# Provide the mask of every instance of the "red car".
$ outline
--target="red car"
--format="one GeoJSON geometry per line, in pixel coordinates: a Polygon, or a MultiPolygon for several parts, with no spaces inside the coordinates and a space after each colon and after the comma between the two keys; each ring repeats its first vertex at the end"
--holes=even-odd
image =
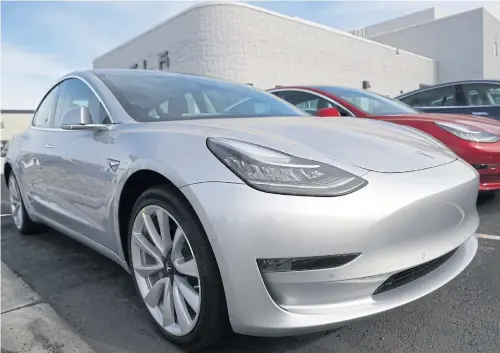
{"type": "Polygon", "coordinates": [[[415,128],[428,133],[446,145],[460,157],[477,169],[480,174],[480,191],[487,191],[500,190],[500,121],[469,115],[433,114],[420,112],[400,101],[365,90],[331,86],[293,86],[281,87],[268,90],[268,91],[291,103],[312,115],[324,117],[344,116],[382,120],[415,128]]]}

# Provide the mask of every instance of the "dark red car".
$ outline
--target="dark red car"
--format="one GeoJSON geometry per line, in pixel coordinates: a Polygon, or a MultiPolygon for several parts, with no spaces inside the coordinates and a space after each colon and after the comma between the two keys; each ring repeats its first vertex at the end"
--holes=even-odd
{"type": "Polygon", "coordinates": [[[382,120],[415,128],[428,133],[446,145],[460,157],[476,168],[480,174],[480,191],[500,190],[500,121],[469,115],[435,114],[424,113],[420,112],[400,101],[365,90],[331,86],[290,86],[270,89],[270,92],[291,103],[312,115],[324,117],[344,116],[382,120]]]}

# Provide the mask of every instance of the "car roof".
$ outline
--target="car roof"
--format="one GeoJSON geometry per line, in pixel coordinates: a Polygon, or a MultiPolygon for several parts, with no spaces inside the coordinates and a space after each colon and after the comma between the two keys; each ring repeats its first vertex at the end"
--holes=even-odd
{"type": "Polygon", "coordinates": [[[219,78],[211,76],[195,74],[174,72],[164,71],[159,70],[137,69],[90,69],[86,70],[81,70],[70,72],[63,77],[71,76],[82,77],[87,77],[90,75],[101,75],[121,73],[142,75],[146,74],[157,75],[162,75],[174,77],[187,77],[185,78],[194,77],[200,77],[232,82],[232,81],[219,78]]]}
{"type": "Polygon", "coordinates": [[[500,80],[488,79],[478,79],[474,80],[468,80],[452,81],[429,86],[414,90],[400,95],[394,98],[398,99],[428,90],[434,89],[442,87],[457,85],[462,84],[486,83],[500,84],[500,80]]]}
{"type": "Polygon", "coordinates": [[[332,85],[287,85],[285,86],[277,86],[273,88],[269,89],[269,91],[279,90],[292,89],[298,89],[326,91],[328,91],[328,89],[333,88],[339,90],[360,91],[364,91],[361,89],[351,87],[332,85]]]}

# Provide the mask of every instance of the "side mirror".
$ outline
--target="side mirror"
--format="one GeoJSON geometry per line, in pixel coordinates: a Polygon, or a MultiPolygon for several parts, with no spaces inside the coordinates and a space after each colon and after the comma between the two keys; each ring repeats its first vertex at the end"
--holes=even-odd
{"type": "Polygon", "coordinates": [[[329,108],[327,108],[321,109],[316,112],[316,116],[321,117],[339,117],[341,116],[339,111],[337,108],[331,107],[329,108]]]}
{"type": "Polygon", "coordinates": [[[78,108],[76,108],[69,111],[63,116],[61,124],[61,128],[65,130],[83,130],[100,131],[109,130],[109,126],[102,124],[94,124],[92,118],[90,111],[87,106],[81,106],[78,108]]]}

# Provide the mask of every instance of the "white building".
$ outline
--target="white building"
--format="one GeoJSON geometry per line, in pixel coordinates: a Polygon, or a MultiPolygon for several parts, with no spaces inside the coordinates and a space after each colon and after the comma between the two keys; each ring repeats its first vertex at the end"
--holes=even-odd
{"type": "Polygon", "coordinates": [[[13,136],[25,131],[31,122],[34,112],[33,110],[1,110],[0,117],[1,117],[0,124],[0,129],[1,141],[5,141],[10,140],[13,136]]]}
{"type": "Polygon", "coordinates": [[[4,160],[3,159],[7,151],[7,143],[13,136],[23,132],[27,129],[32,119],[34,111],[30,110],[0,110],[0,153],[1,157],[0,166],[0,172],[3,173],[4,160]]]}
{"type": "Polygon", "coordinates": [[[348,33],[294,17],[290,17],[253,6],[239,3],[203,3],[192,7],[94,60],[93,68],[147,68],[214,76],[252,84],[261,88],[271,88],[277,85],[312,84],[342,85],[361,88],[364,81],[368,81],[374,91],[389,95],[394,95],[428,85],[457,79],[500,78],[500,59],[497,54],[500,31],[500,22],[482,9],[436,20],[433,8],[348,33]]]}
{"type": "Polygon", "coordinates": [[[434,8],[426,10],[353,31],[357,35],[418,54],[428,57],[436,61],[438,65],[437,76],[438,83],[458,80],[477,79],[500,79],[500,21],[482,8],[446,17],[436,19],[434,8]]]}
{"type": "Polygon", "coordinates": [[[318,24],[272,12],[251,5],[236,3],[203,3],[192,7],[94,60],[93,68],[127,68],[132,67],[154,69],[160,68],[171,71],[206,75],[224,78],[246,83],[251,83],[260,88],[271,88],[277,85],[306,84],[330,84],[351,86],[361,88],[363,81],[369,81],[372,88],[378,92],[391,95],[417,88],[422,84],[432,84],[436,82],[437,68],[433,60],[318,24]]]}

